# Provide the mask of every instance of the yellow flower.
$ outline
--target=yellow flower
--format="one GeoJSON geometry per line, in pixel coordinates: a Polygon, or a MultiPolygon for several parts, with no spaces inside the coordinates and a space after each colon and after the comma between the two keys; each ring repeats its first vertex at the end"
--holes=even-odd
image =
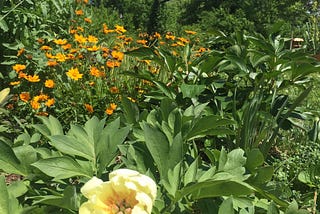
{"type": "Polygon", "coordinates": [[[109,106],[105,111],[106,114],[108,115],[112,115],[114,110],[109,106]]]}
{"type": "Polygon", "coordinates": [[[195,35],[197,32],[189,30],[185,30],[186,33],[188,34],[195,35]]]}
{"type": "Polygon", "coordinates": [[[47,107],[52,107],[50,106],[54,105],[55,101],[54,98],[51,98],[47,100],[45,104],[47,107]]]}
{"type": "Polygon", "coordinates": [[[39,82],[40,80],[39,76],[35,74],[32,76],[33,75],[28,75],[24,78],[30,82],[39,82]]]}
{"type": "Polygon", "coordinates": [[[101,48],[98,46],[94,45],[91,47],[87,47],[87,50],[93,52],[97,51],[101,48]]]}
{"type": "Polygon", "coordinates": [[[58,62],[64,62],[68,59],[66,55],[62,53],[57,53],[55,57],[56,58],[58,62]]]}
{"type": "Polygon", "coordinates": [[[19,85],[20,83],[20,81],[14,81],[9,83],[11,84],[9,85],[16,86],[14,85],[19,85]]]}
{"type": "Polygon", "coordinates": [[[87,39],[89,43],[90,42],[93,43],[97,43],[98,42],[98,38],[94,36],[90,35],[89,35],[87,39]]]}
{"type": "Polygon", "coordinates": [[[123,33],[127,32],[126,31],[124,27],[123,26],[115,25],[115,31],[120,34],[123,33]]]}
{"type": "Polygon", "coordinates": [[[45,81],[45,87],[50,88],[54,88],[55,84],[53,80],[49,79],[45,81]]]}
{"type": "Polygon", "coordinates": [[[72,79],[75,80],[81,79],[83,75],[84,74],[80,74],[79,70],[76,68],[72,68],[68,70],[69,71],[65,73],[72,79]]]}
{"type": "Polygon", "coordinates": [[[13,71],[14,70],[18,73],[21,71],[26,69],[26,65],[18,64],[14,64],[16,65],[12,66],[13,71]]]}
{"type": "Polygon", "coordinates": [[[58,45],[63,45],[67,44],[67,40],[65,39],[54,39],[53,42],[58,45]]]}
{"type": "Polygon", "coordinates": [[[31,104],[31,107],[36,110],[40,108],[40,103],[36,100],[33,99],[30,104],[31,104]]]}
{"type": "Polygon", "coordinates": [[[121,61],[123,60],[124,54],[123,52],[117,51],[112,51],[111,55],[112,55],[113,58],[118,60],[121,61]]]}
{"type": "Polygon", "coordinates": [[[22,92],[19,96],[22,101],[27,102],[28,102],[28,101],[30,98],[30,94],[27,92],[22,92]]]}
{"type": "Polygon", "coordinates": [[[75,34],[74,37],[75,37],[75,41],[77,41],[79,43],[85,43],[87,40],[87,38],[81,35],[77,34],[75,34]]]}
{"type": "Polygon", "coordinates": [[[145,214],[151,214],[153,204],[156,197],[157,187],[155,183],[151,178],[136,171],[127,169],[119,169],[109,173],[109,182],[104,182],[100,179],[94,177],[85,184],[81,189],[82,194],[89,200],[82,204],[79,210],[79,214],[92,214],[97,213],[114,214],[118,213],[145,214]]]}

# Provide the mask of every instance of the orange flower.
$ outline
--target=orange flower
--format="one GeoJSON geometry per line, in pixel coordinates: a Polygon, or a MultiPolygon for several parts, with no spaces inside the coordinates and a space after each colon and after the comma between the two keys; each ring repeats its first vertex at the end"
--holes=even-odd
{"type": "Polygon", "coordinates": [[[27,102],[29,101],[30,97],[30,96],[29,92],[22,92],[19,96],[22,101],[27,102]]]}
{"type": "Polygon", "coordinates": [[[110,92],[113,94],[115,94],[119,93],[119,89],[115,86],[114,86],[110,88],[110,92]]]}
{"type": "Polygon", "coordinates": [[[84,13],[81,9],[79,10],[75,10],[75,14],[80,16],[81,15],[85,14],[84,13]]]}
{"type": "Polygon", "coordinates": [[[155,32],[153,36],[154,38],[161,39],[161,35],[157,32],[155,32]]]}
{"type": "Polygon", "coordinates": [[[181,37],[180,37],[177,39],[183,43],[189,43],[189,40],[185,38],[181,37]]]}
{"type": "Polygon", "coordinates": [[[18,78],[22,78],[26,79],[27,78],[27,74],[23,72],[19,72],[18,77],[18,78]]]}
{"type": "Polygon", "coordinates": [[[65,45],[67,42],[67,40],[65,39],[54,39],[53,42],[58,45],[65,45]]]}
{"type": "Polygon", "coordinates": [[[13,71],[14,70],[18,73],[21,71],[26,69],[26,65],[19,64],[15,64],[17,65],[12,66],[13,71]]]}
{"type": "Polygon", "coordinates": [[[20,81],[14,81],[9,83],[11,84],[9,85],[16,86],[14,85],[19,85],[20,83],[20,81]]]}
{"type": "Polygon", "coordinates": [[[50,50],[51,50],[53,49],[49,46],[43,45],[45,46],[41,46],[40,49],[41,50],[47,50],[45,51],[50,50]]]}
{"type": "Polygon", "coordinates": [[[32,100],[31,103],[30,102],[32,108],[36,110],[40,108],[40,103],[38,101],[34,100],[32,100]]]}
{"type": "Polygon", "coordinates": [[[81,79],[83,75],[84,74],[80,74],[79,70],[76,68],[72,68],[67,71],[69,72],[66,72],[67,76],[69,76],[71,79],[76,80],[81,79]]]}
{"type": "Polygon", "coordinates": [[[116,51],[112,51],[112,53],[111,54],[113,58],[119,60],[119,61],[123,60],[124,54],[123,52],[116,51]]]}
{"type": "Polygon", "coordinates": [[[51,98],[47,100],[45,104],[47,107],[52,107],[50,106],[54,105],[55,101],[54,98],[51,98]]]}
{"type": "Polygon", "coordinates": [[[92,20],[89,18],[84,18],[84,21],[88,23],[92,23],[92,20]]]}
{"type": "Polygon", "coordinates": [[[17,56],[18,56],[22,55],[25,51],[25,49],[24,48],[20,48],[22,49],[18,50],[17,56]]]}
{"type": "Polygon", "coordinates": [[[71,47],[71,43],[70,45],[69,43],[64,45],[61,47],[65,50],[72,48],[71,47]]]}
{"type": "Polygon", "coordinates": [[[39,82],[40,80],[39,76],[35,74],[33,76],[31,75],[26,76],[25,79],[29,81],[30,82],[39,82]]]}
{"type": "Polygon", "coordinates": [[[116,110],[117,106],[115,103],[111,103],[110,106],[111,109],[116,110]]]}
{"type": "Polygon", "coordinates": [[[88,4],[88,0],[83,0],[84,5],[85,4],[88,4]]]}
{"type": "Polygon", "coordinates": [[[108,65],[106,66],[110,68],[119,67],[120,66],[120,62],[116,61],[109,61],[111,60],[107,61],[106,65],[108,65]]]}
{"type": "Polygon", "coordinates": [[[51,79],[49,79],[45,81],[45,87],[50,88],[54,88],[55,84],[53,80],[51,79]]]}
{"type": "Polygon", "coordinates": [[[93,113],[94,111],[93,106],[89,104],[85,104],[85,106],[86,110],[90,113],[93,113]]]}
{"type": "Polygon", "coordinates": [[[108,107],[105,111],[106,114],[108,115],[112,115],[114,110],[110,107],[108,107]]]}
{"type": "Polygon", "coordinates": [[[90,70],[90,75],[97,77],[101,77],[105,75],[105,73],[100,71],[95,67],[91,67],[90,70]]]}
{"type": "Polygon", "coordinates": [[[58,64],[57,61],[53,60],[49,60],[47,63],[47,66],[52,67],[56,66],[58,64]]]}
{"type": "Polygon", "coordinates": [[[137,42],[136,40],[137,44],[139,44],[146,45],[148,41],[146,40],[137,40],[137,42]]]}

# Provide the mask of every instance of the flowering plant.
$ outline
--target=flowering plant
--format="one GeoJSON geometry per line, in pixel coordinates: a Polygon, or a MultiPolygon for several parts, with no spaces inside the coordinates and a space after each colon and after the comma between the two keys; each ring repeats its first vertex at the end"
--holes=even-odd
{"type": "Polygon", "coordinates": [[[108,214],[119,213],[146,214],[151,213],[152,207],[156,196],[157,188],[156,184],[151,178],[136,171],[127,169],[117,169],[109,174],[110,181],[104,182],[96,177],[94,177],[85,184],[81,189],[81,191],[88,201],[82,204],[79,210],[79,214],[108,213],[108,214]]]}

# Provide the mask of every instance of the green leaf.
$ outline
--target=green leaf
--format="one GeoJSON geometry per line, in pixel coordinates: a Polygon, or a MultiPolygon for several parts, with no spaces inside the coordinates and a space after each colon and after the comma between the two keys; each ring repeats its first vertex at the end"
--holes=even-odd
{"type": "Polygon", "coordinates": [[[188,195],[191,195],[192,199],[197,200],[197,199],[213,197],[226,196],[238,196],[247,195],[253,193],[254,189],[249,185],[246,183],[240,181],[222,180],[206,180],[208,181],[200,182],[196,183],[185,187],[178,191],[176,196],[177,198],[181,198],[188,195]]]}
{"type": "Polygon", "coordinates": [[[156,56],[154,52],[151,48],[145,47],[140,47],[140,48],[125,52],[125,54],[129,55],[130,56],[136,57],[147,60],[152,59],[154,59],[156,56]]]}
{"type": "Polygon", "coordinates": [[[130,130],[130,129],[129,125],[128,127],[120,128],[120,120],[119,118],[114,121],[113,122],[108,124],[103,131],[100,139],[96,144],[97,163],[99,163],[99,171],[101,174],[108,164],[118,155],[118,145],[121,145],[125,140],[130,130]]]}
{"type": "Polygon", "coordinates": [[[256,148],[255,148],[247,152],[247,156],[246,167],[252,172],[254,172],[256,168],[256,167],[261,166],[264,162],[264,157],[260,150],[256,148]]]}
{"type": "Polygon", "coordinates": [[[87,144],[89,143],[79,141],[75,138],[70,136],[60,135],[50,136],[49,138],[51,142],[52,146],[53,146],[63,153],[68,154],[73,156],[76,155],[87,159],[88,160],[93,161],[94,157],[95,158],[94,154],[94,150],[93,143],[91,144],[87,144]]]}
{"type": "Polygon", "coordinates": [[[152,156],[157,166],[159,171],[162,178],[165,179],[169,169],[173,169],[183,158],[183,143],[181,133],[177,134],[173,139],[173,142],[170,143],[164,133],[160,131],[160,130],[145,122],[142,123],[142,128],[144,132],[145,139],[146,145],[152,156]]]}
{"type": "Polygon", "coordinates": [[[273,202],[271,202],[268,207],[267,214],[279,214],[279,210],[275,203],[273,202]]]}
{"type": "Polygon", "coordinates": [[[21,208],[17,199],[8,191],[7,186],[5,182],[5,178],[4,176],[0,176],[0,213],[2,214],[6,214],[21,213],[21,208]]]}
{"type": "Polygon", "coordinates": [[[234,121],[229,119],[225,119],[215,115],[211,115],[202,118],[197,121],[196,122],[193,127],[189,132],[186,139],[190,140],[207,135],[217,135],[230,134],[234,134],[231,130],[226,127],[234,124],[234,121]]]}
{"type": "Polygon", "coordinates": [[[4,17],[0,17],[0,30],[1,28],[4,32],[8,32],[9,30],[8,26],[6,22],[3,18],[4,17]]]}
{"type": "Polygon", "coordinates": [[[51,135],[61,135],[65,134],[63,132],[62,126],[58,119],[50,115],[49,117],[39,116],[38,117],[42,122],[45,126],[34,125],[33,127],[40,131],[41,133],[47,137],[48,137],[51,135]]]}
{"type": "Polygon", "coordinates": [[[5,102],[6,104],[7,99],[9,99],[9,96],[8,96],[10,92],[10,88],[4,88],[6,89],[2,89],[0,92],[0,107],[4,106],[5,102]]]}
{"type": "Polygon", "coordinates": [[[79,205],[79,201],[75,186],[68,186],[64,189],[63,193],[64,194],[60,196],[58,195],[52,195],[38,196],[31,198],[34,200],[34,204],[43,204],[50,205],[63,208],[65,209],[78,210],[80,203],[79,205]]]}
{"type": "Polygon", "coordinates": [[[78,176],[92,177],[91,173],[86,171],[74,160],[66,156],[62,157],[57,157],[45,159],[42,159],[31,165],[37,168],[41,171],[49,176],[53,177],[56,180],[68,178],[78,176]]]}
{"type": "Polygon", "coordinates": [[[18,159],[10,146],[5,143],[1,141],[0,142],[0,169],[1,169],[5,172],[9,173],[13,173],[26,176],[27,173],[26,172],[21,164],[20,160],[18,159]]]}
{"type": "Polygon", "coordinates": [[[183,95],[183,98],[187,98],[186,97],[190,98],[194,98],[198,96],[205,90],[206,86],[207,85],[190,85],[183,83],[182,83],[180,87],[181,91],[183,95]]]}
{"type": "Polygon", "coordinates": [[[199,163],[200,161],[198,157],[197,157],[187,169],[186,173],[185,171],[184,180],[184,185],[186,185],[195,181],[196,181],[197,169],[198,171],[199,163]]]}
{"type": "Polygon", "coordinates": [[[124,118],[125,118],[127,123],[131,124],[135,124],[138,121],[139,117],[139,110],[136,104],[132,102],[128,99],[125,97],[124,97],[121,102],[122,106],[122,109],[124,113],[124,118]]]}
{"type": "Polygon", "coordinates": [[[16,197],[16,198],[21,196],[25,194],[28,190],[28,188],[25,182],[21,181],[16,181],[11,183],[9,183],[11,184],[7,186],[9,192],[12,193],[13,196],[16,197]]]}
{"type": "Polygon", "coordinates": [[[221,205],[220,206],[218,213],[219,214],[233,214],[235,213],[233,207],[233,201],[232,197],[229,198],[223,201],[221,205]]]}

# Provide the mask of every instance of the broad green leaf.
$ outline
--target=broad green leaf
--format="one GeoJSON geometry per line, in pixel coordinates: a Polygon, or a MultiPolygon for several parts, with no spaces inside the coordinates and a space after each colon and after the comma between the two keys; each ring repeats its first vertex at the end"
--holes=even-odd
{"type": "Polygon", "coordinates": [[[42,122],[45,126],[46,127],[35,125],[34,124],[34,128],[38,129],[43,134],[47,137],[48,137],[51,135],[61,135],[65,134],[63,132],[62,126],[58,119],[50,115],[49,117],[40,116],[38,117],[42,122]]]}
{"type": "Polygon", "coordinates": [[[5,178],[4,176],[0,176],[0,213],[3,214],[7,214],[20,213],[21,211],[21,206],[20,206],[18,201],[8,190],[7,186],[5,182],[5,178]]]}
{"type": "Polygon", "coordinates": [[[138,57],[142,59],[148,60],[149,59],[154,59],[156,55],[155,55],[154,51],[150,48],[146,47],[140,47],[140,48],[125,52],[125,54],[130,55],[128,56],[138,57]]]}
{"type": "Polygon", "coordinates": [[[28,187],[26,183],[23,181],[16,181],[11,183],[9,183],[11,184],[7,186],[8,190],[13,196],[17,198],[18,197],[22,196],[23,195],[28,191],[28,187]]]}
{"type": "Polygon", "coordinates": [[[200,161],[198,157],[191,163],[191,164],[188,168],[187,166],[187,170],[184,175],[184,185],[186,185],[195,181],[196,181],[197,169],[198,171],[199,163],[200,161]]]}
{"type": "Polygon", "coordinates": [[[139,117],[139,110],[136,104],[132,102],[128,99],[125,97],[121,99],[122,109],[124,113],[124,118],[125,118],[127,123],[130,124],[134,124],[138,121],[139,117]]]}
{"type": "Polygon", "coordinates": [[[181,182],[181,162],[180,162],[173,168],[168,169],[167,176],[167,178],[163,179],[161,179],[161,181],[163,185],[170,195],[174,197],[177,190],[178,190],[180,182],[181,182]]]}
{"type": "Polygon", "coordinates": [[[152,156],[157,166],[161,176],[165,179],[167,173],[169,169],[173,169],[183,158],[183,145],[182,138],[180,133],[174,137],[172,145],[168,140],[164,133],[158,129],[145,122],[141,124],[144,132],[146,145],[152,156]]]}
{"type": "Polygon", "coordinates": [[[257,173],[254,177],[250,179],[250,183],[251,182],[255,184],[262,184],[267,182],[271,180],[273,176],[274,172],[273,166],[264,166],[266,167],[261,167],[257,169],[256,173],[257,173]]]}
{"type": "Polygon", "coordinates": [[[130,127],[119,128],[120,126],[120,120],[118,117],[118,119],[107,125],[105,129],[104,129],[100,139],[97,143],[96,146],[97,161],[100,165],[99,168],[99,172],[102,173],[102,172],[111,161],[117,156],[118,152],[118,145],[121,145],[125,140],[130,130],[130,127]]]}
{"type": "Polygon", "coordinates": [[[16,156],[21,162],[22,167],[24,167],[24,171],[28,172],[29,174],[31,171],[30,164],[31,164],[37,161],[38,160],[37,156],[37,152],[36,151],[32,146],[28,145],[25,145],[21,146],[13,148],[13,150],[16,155],[16,156]]]}
{"type": "Polygon", "coordinates": [[[4,17],[0,17],[0,29],[1,29],[5,32],[7,32],[9,30],[8,26],[6,22],[3,18],[4,17]]]}
{"type": "Polygon", "coordinates": [[[11,147],[5,143],[1,141],[0,142],[0,169],[1,169],[5,172],[9,173],[13,173],[26,176],[25,175],[27,174],[20,161],[16,156],[11,147]]]}
{"type": "Polygon", "coordinates": [[[244,174],[245,170],[244,166],[246,162],[246,158],[244,156],[244,152],[243,150],[239,148],[240,149],[235,149],[228,153],[225,161],[225,159],[224,159],[221,164],[221,157],[219,160],[219,170],[223,171],[228,172],[235,175],[240,175],[244,174]]]}
{"type": "Polygon", "coordinates": [[[42,159],[31,165],[37,168],[41,171],[49,176],[54,178],[56,180],[79,176],[91,177],[92,176],[90,172],[85,171],[76,161],[66,156],[62,157],[57,157],[45,159],[42,159]]]}
{"type": "Polygon", "coordinates": [[[256,167],[261,166],[264,162],[264,157],[260,150],[256,148],[255,148],[246,153],[246,157],[247,155],[246,167],[252,172],[254,172],[256,168],[256,167]]]}
{"type": "Polygon", "coordinates": [[[233,214],[235,213],[233,207],[233,201],[232,197],[229,198],[223,201],[221,205],[220,206],[218,213],[219,214],[233,214]]]}
{"type": "Polygon", "coordinates": [[[240,181],[222,180],[207,180],[207,181],[195,183],[185,187],[178,191],[176,196],[177,198],[181,198],[188,195],[191,195],[191,198],[195,200],[197,199],[213,197],[228,196],[238,196],[247,195],[253,193],[254,190],[255,189],[246,183],[240,181]]]}
{"type": "Polygon", "coordinates": [[[91,145],[85,142],[81,142],[77,139],[73,137],[65,135],[57,135],[49,137],[52,145],[53,146],[63,153],[68,154],[73,156],[75,155],[86,158],[86,159],[91,161],[95,158],[94,153],[94,149],[93,145],[91,145]]]}
{"type": "Polygon", "coordinates": [[[205,90],[206,86],[204,85],[191,85],[183,83],[182,83],[180,87],[180,89],[183,95],[183,98],[187,98],[186,97],[190,98],[194,98],[198,96],[205,90]]]}
{"type": "Polygon", "coordinates": [[[275,203],[273,202],[271,202],[268,207],[267,214],[279,214],[279,210],[275,203]]]}

